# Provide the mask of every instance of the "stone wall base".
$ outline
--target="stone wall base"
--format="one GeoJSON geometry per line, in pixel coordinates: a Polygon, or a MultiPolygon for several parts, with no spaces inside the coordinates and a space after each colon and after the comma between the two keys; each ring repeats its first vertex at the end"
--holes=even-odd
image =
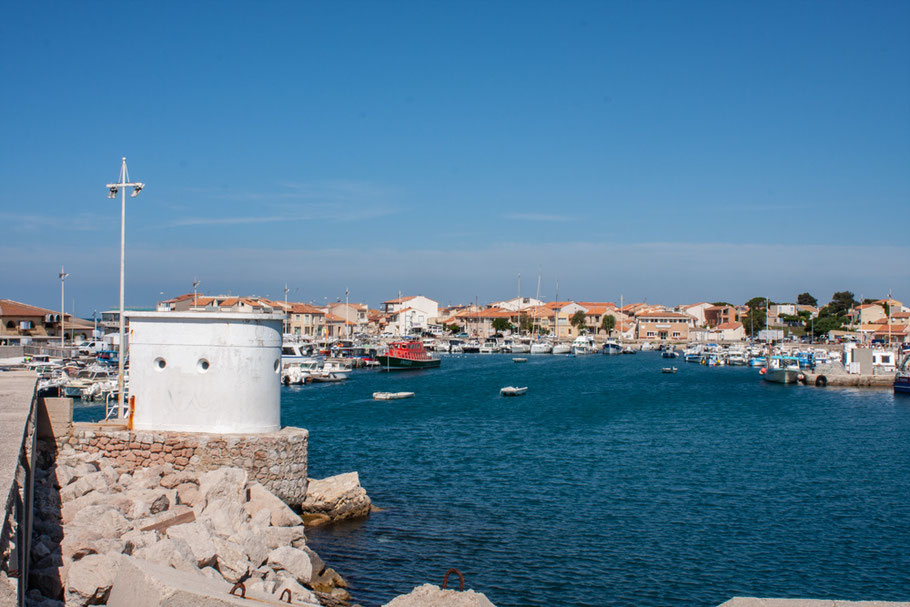
{"type": "Polygon", "coordinates": [[[248,472],[250,480],[256,480],[291,507],[299,507],[306,494],[307,484],[307,465],[308,431],[302,428],[286,427],[277,432],[260,434],[217,434],[156,431],[134,431],[91,428],[86,429],[75,423],[71,436],[58,440],[58,445],[69,444],[78,451],[102,454],[120,472],[132,473],[135,469],[168,463],[178,470],[186,469],[199,473],[226,466],[242,468],[248,472]]]}

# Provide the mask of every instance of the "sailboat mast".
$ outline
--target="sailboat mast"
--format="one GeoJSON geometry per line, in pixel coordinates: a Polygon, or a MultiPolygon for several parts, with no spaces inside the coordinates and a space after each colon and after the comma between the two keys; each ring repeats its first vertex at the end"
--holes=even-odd
{"type": "MultiPolygon", "coordinates": [[[[623,341],[623,330],[622,321],[620,318],[620,347],[622,351],[623,341]]],[[[623,302],[623,296],[621,293],[620,300],[620,314],[624,316],[623,307],[624,307],[623,302]]]]}

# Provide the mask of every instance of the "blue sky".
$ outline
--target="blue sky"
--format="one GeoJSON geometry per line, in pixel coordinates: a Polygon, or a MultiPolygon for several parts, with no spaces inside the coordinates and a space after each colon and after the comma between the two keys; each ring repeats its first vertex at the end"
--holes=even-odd
{"type": "Polygon", "coordinates": [[[807,289],[825,302],[837,290],[910,299],[910,26],[910,4],[903,2],[594,2],[102,3],[6,3],[0,21],[0,112],[4,144],[0,148],[0,295],[54,308],[59,305],[59,266],[67,264],[67,306],[84,316],[117,303],[120,202],[107,200],[104,184],[116,179],[121,156],[127,155],[131,176],[148,187],[127,209],[127,305],[143,305],[191,290],[197,275],[204,291],[280,296],[287,282],[293,299],[320,302],[345,296],[373,304],[402,292],[426,294],[445,303],[510,297],[521,272],[523,294],[534,294],[540,269],[543,296],[552,300],[558,276],[561,299],[645,300],[670,304],[704,300],[743,301],[756,294],[788,301],[807,289]]]}

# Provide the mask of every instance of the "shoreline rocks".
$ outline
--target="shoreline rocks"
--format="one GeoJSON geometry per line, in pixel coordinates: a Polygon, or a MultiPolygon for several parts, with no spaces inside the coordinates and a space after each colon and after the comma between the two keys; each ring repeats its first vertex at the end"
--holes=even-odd
{"type": "MultiPolygon", "coordinates": [[[[141,562],[155,563],[166,570],[181,572],[184,590],[188,580],[196,580],[200,587],[231,585],[241,581],[250,593],[276,601],[288,589],[296,605],[348,604],[347,584],[307,546],[302,518],[243,469],[225,467],[198,474],[163,463],[120,474],[102,454],[78,452],[64,445],[58,453],[51,444],[39,443],[35,491],[35,518],[28,604],[37,607],[79,607],[106,603],[110,597],[124,595],[117,586],[122,563],[131,562],[131,571],[141,562]]],[[[135,573],[124,577],[135,580],[135,573]]]]}

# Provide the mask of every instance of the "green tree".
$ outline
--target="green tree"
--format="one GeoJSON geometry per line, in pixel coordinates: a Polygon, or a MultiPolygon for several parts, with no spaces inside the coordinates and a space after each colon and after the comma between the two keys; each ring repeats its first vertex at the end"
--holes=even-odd
{"type": "Polygon", "coordinates": [[[462,328],[458,325],[453,323],[453,324],[448,325],[446,328],[450,333],[455,334],[460,333],[462,328]]]}
{"type": "Polygon", "coordinates": [[[807,292],[797,295],[797,303],[801,305],[817,306],[817,299],[807,292]]]}
{"type": "Polygon", "coordinates": [[[522,332],[532,332],[534,329],[534,320],[530,316],[526,315],[521,315],[519,319],[519,327],[522,332]]]}
{"type": "Polygon", "coordinates": [[[844,291],[842,292],[836,292],[833,294],[831,302],[825,307],[827,310],[826,316],[837,316],[841,317],[846,315],[857,303],[852,292],[848,291],[844,291]]]}
{"type": "Polygon", "coordinates": [[[843,328],[845,317],[831,316],[820,316],[814,320],[813,332],[815,336],[818,336],[827,333],[832,330],[839,330],[843,328]]]}
{"type": "Polygon", "coordinates": [[[495,318],[492,322],[492,327],[495,331],[500,332],[506,331],[511,329],[512,325],[507,318],[495,318]]]}
{"type": "Polygon", "coordinates": [[[764,329],[767,317],[766,312],[767,299],[762,297],[755,297],[746,302],[748,310],[741,319],[746,334],[753,337],[760,331],[764,329]]]}
{"type": "Polygon", "coordinates": [[[719,302],[714,302],[710,305],[717,306],[728,306],[733,307],[733,304],[730,303],[725,301],[717,301],[719,302]]]}
{"type": "Polygon", "coordinates": [[[584,311],[578,309],[570,318],[570,324],[580,331],[585,325],[586,315],[584,311]]]}
{"type": "Polygon", "coordinates": [[[615,326],[615,317],[608,314],[604,314],[601,323],[600,328],[608,334],[612,332],[615,326]]]}
{"type": "Polygon", "coordinates": [[[748,308],[753,309],[757,309],[766,310],[766,304],[772,304],[775,302],[770,302],[764,297],[753,297],[752,299],[748,300],[745,304],[748,308]]]}

